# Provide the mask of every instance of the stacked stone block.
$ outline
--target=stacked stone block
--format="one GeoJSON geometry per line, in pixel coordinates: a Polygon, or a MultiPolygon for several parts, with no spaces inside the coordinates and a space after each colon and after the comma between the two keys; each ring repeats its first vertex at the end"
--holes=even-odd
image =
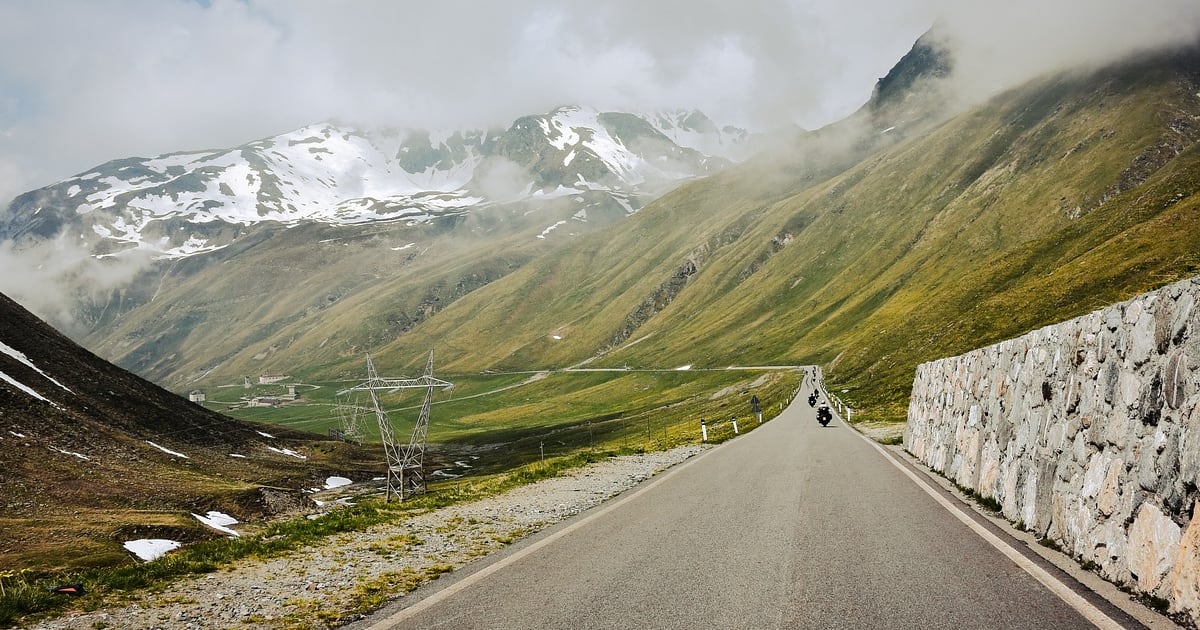
{"type": "Polygon", "coordinates": [[[903,441],[908,452],[953,481],[999,503],[1006,518],[1038,536],[1051,539],[1080,562],[1096,568],[1104,577],[1144,594],[1167,600],[1171,609],[1200,621],[1200,422],[1197,370],[1200,366],[1200,335],[1193,334],[1200,322],[1200,278],[1174,284],[1068,322],[1053,325],[984,349],[918,366],[903,441]]]}

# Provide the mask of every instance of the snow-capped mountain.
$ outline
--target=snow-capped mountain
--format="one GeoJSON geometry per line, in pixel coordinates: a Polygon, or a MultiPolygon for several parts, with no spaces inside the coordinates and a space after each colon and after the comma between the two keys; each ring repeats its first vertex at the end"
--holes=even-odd
{"type": "Polygon", "coordinates": [[[173,153],[152,158],[130,158],[111,161],[77,176],[17,197],[0,227],[0,238],[48,237],[67,232],[87,243],[93,255],[106,256],[139,249],[162,258],[186,257],[228,246],[243,227],[269,221],[287,225],[314,222],[343,225],[376,222],[423,222],[499,203],[526,202],[601,191],[632,214],[644,201],[683,180],[708,174],[727,165],[748,136],[743,130],[719,127],[697,110],[637,115],[571,106],[517,120],[507,129],[440,132],[414,131],[365,132],[330,123],[316,124],[230,149],[173,153]]]}

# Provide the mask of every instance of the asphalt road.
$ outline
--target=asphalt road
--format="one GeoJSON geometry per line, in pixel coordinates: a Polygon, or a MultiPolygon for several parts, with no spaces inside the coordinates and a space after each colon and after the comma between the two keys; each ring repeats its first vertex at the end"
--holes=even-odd
{"type": "Polygon", "coordinates": [[[365,625],[371,628],[512,628],[680,628],[1062,628],[1095,627],[1071,607],[957,519],[880,452],[837,419],[827,429],[819,426],[803,395],[779,417],[656,478],[627,495],[516,546],[484,570],[439,581],[403,599],[404,610],[386,609],[365,625]]]}

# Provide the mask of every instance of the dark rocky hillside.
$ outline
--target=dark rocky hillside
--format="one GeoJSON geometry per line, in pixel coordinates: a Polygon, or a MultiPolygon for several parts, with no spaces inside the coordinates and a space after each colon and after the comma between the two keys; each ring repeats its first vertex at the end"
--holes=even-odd
{"type": "Polygon", "coordinates": [[[300,489],[322,484],[325,474],[370,473],[361,454],[315,435],[234,420],[190,402],[94,356],[41,321],[6,296],[0,295],[0,488],[0,566],[25,566],[35,559],[43,566],[88,564],[116,560],[125,554],[120,543],[130,538],[163,537],[186,541],[210,535],[187,512],[224,511],[246,522],[303,506],[300,489]]]}

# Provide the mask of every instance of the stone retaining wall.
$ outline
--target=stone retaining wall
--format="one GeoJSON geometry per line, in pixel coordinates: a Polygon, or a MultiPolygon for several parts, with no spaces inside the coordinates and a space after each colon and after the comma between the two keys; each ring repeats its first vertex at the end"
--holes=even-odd
{"type": "Polygon", "coordinates": [[[1067,553],[1110,580],[1170,603],[1170,611],[1185,613],[1200,623],[1200,490],[1200,418],[1197,370],[1200,366],[1200,335],[1191,334],[1200,324],[1200,278],[1171,285],[1120,304],[983,349],[921,365],[917,369],[904,438],[904,448],[926,464],[959,484],[999,503],[1006,519],[1056,543],[1067,553]]]}

